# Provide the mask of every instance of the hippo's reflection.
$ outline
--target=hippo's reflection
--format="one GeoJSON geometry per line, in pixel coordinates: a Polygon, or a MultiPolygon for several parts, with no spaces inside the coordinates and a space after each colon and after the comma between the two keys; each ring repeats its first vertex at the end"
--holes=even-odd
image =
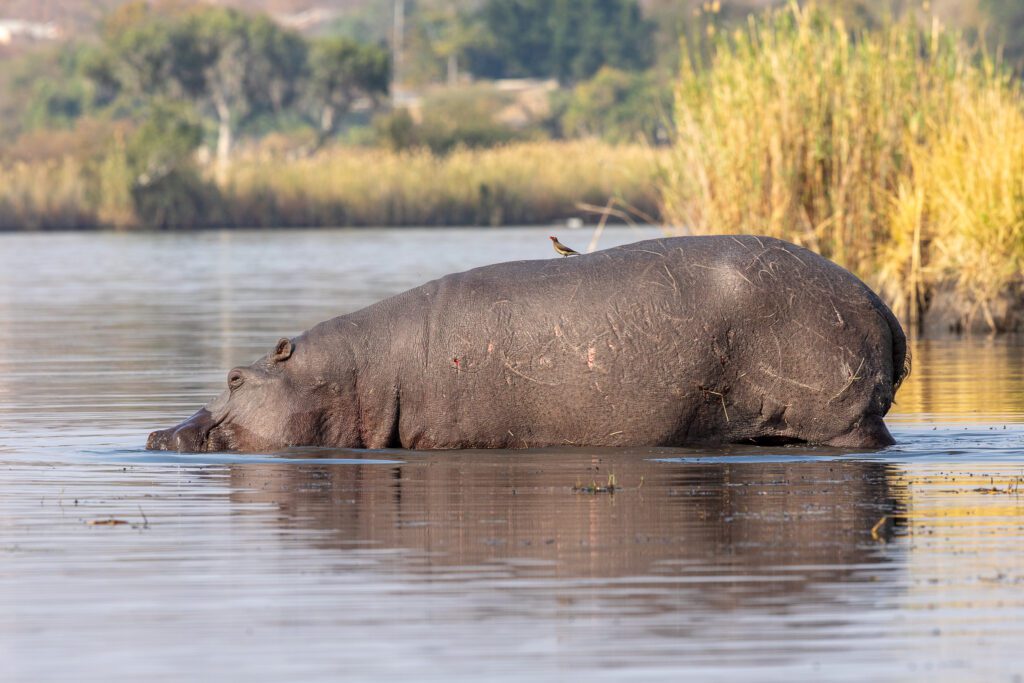
{"type": "MultiPolygon", "coordinates": [[[[416,557],[416,571],[478,566],[492,561],[507,564],[510,572],[546,573],[561,578],[611,578],[665,576],[709,577],[736,584],[735,577],[757,578],[757,594],[805,589],[807,583],[851,579],[859,565],[884,561],[880,540],[891,537],[900,518],[902,493],[891,483],[891,465],[839,460],[821,462],[696,464],[655,462],[641,457],[478,453],[434,453],[400,466],[245,465],[232,467],[231,476],[236,502],[276,504],[283,525],[328,531],[311,542],[331,548],[394,548],[416,557]],[[577,481],[605,483],[612,471],[620,488],[614,495],[572,493],[577,481]],[[877,541],[870,531],[883,516],[887,520],[876,529],[877,541]]],[[[729,591],[716,591],[716,599],[728,602],[740,596],[735,587],[729,591]]]]}

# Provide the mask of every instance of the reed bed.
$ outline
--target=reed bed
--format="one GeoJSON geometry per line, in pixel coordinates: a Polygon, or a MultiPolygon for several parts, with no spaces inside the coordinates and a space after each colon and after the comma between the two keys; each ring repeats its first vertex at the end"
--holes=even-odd
{"type": "Polygon", "coordinates": [[[76,229],[98,225],[94,188],[84,163],[71,157],[31,163],[19,162],[6,166],[0,164],[0,229],[12,230],[65,229],[76,229]]]}
{"type": "Polygon", "coordinates": [[[685,60],[676,89],[676,143],[663,177],[664,212],[668,222],[696,233],[757,233],[783,237],[826,255],[879,286],[898,314],[913,319],[936,288],[961,288],[972,306],[981,306],[1018,281],[1024,256],[1022,175],[1024,122],[1019,88],[1002,70],[935,21],[925,26],[910,20],[871,32],[852,34],[842,21],[815,7],[791,5],[751,20],[745,29],[684,51],[705,56],[685,60]]]}
{"type": "Polygon", "coordinates": [[[606,204],[612,197],[656,216],[659,199],[656,182],[659,165],[658,152],[643,146],[616,146],[590,141],[522,143],[488,149],[459,149],[442,156],[424,150],[385,152],[378,149],[334,148],[314,156],[282,164],[260,154],[236,163],[224,191],[227,223],[234,225],[357,226],[374,225],[493,225],[545,223],[580,215],[577,203],[606,204]]]}
{"type": "MultiPolygon", "coordinates": [[[[647,215],[658,216],[659,197],[656,180],[664,153],[641,145],[614,146],[591,140],[564,142],[532,142],[487,149],[459,149],[441,156],[426,150],[395,152],[372,148],[331,147],[309,157],[292,158],[255,149],[237,159],[223,185],[213,186],[212,174],[206,179],[211,187],[209,209],[189,223],[164,225],[171,228],[257,227],[541,224],[582,215],[578,204],[606,205],[612,198],[647,215]]],[[[130,173],[123,146],[114,143],[104,156],[85,160],[70,158],[0,163],[0,229],[17,230],[106,228],[148,229],[133,211],[130,173]]]]}
{"type": "Polygon", "coordinates": [[[1024,268],[1024,118],[1017,84],[987,75],[981,82],[968,81],[956,84],[953,95],[955,116],[926,143],[911,146],[909,158],[912,172],[898,189],[891,214],[891,248],[882,260],[880,284],[890,291],[905,291],[904,301],[924,300],[936,286],[946,285],[956,290],[968,302],[967,319],[980,315],[990,330],[1000,328],[991,304],[1019,286],[1024,268]]]}

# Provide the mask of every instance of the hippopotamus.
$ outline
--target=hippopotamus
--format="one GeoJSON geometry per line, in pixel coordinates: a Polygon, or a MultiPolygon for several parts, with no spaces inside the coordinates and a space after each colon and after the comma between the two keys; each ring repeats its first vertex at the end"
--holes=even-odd
{"type": "Polygon", "coordinates": [[[580,256],[500,263],[446,276],[359,310],[321,323],[294,338],[281,338],[269,353],[252,364],[230,370],[225,391],[178,426],[150,434],[147,448],[196,452],[219,451],[270,452],[290,447],[444,449],[573,446],[602,447],[661,447],[739,443],[761,445],[809,444],[876,449],[895,443],[883,420],[910,365],[905,335],[890,309],[859,278],[818,254],[780,239],[756,236],[689,236],[648,240],[580,256]]]}

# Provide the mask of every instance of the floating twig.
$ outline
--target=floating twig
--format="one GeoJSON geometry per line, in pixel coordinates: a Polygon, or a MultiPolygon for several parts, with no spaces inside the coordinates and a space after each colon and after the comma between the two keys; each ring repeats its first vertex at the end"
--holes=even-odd
{"type": "Polygon", "coordinates": [[[111,519],[93,520],[88,520],[85,524],[92,526],[107,526],[126,525],[130,523],[125,520],[110,518],[111,519]]]}
{"type": "Polygon", "coordinates": [[[884,515],[873,526],[870,531],[872,538],[877,541],[885,543],[885,539],[879,536],[878,532],[887,520],[889,516],[884,515]]]}

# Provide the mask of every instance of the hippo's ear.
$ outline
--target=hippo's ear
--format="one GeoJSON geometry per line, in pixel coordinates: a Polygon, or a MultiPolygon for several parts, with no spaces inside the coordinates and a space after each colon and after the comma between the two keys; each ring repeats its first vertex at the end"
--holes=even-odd
{"type": "Polygon", "coordinates": [[[293,354],[293,344],[288,338],[281,338],[278,342],[273,353],[271,355],[271,360],[274,362],[282,362],[287,360],[293,354]]]}

